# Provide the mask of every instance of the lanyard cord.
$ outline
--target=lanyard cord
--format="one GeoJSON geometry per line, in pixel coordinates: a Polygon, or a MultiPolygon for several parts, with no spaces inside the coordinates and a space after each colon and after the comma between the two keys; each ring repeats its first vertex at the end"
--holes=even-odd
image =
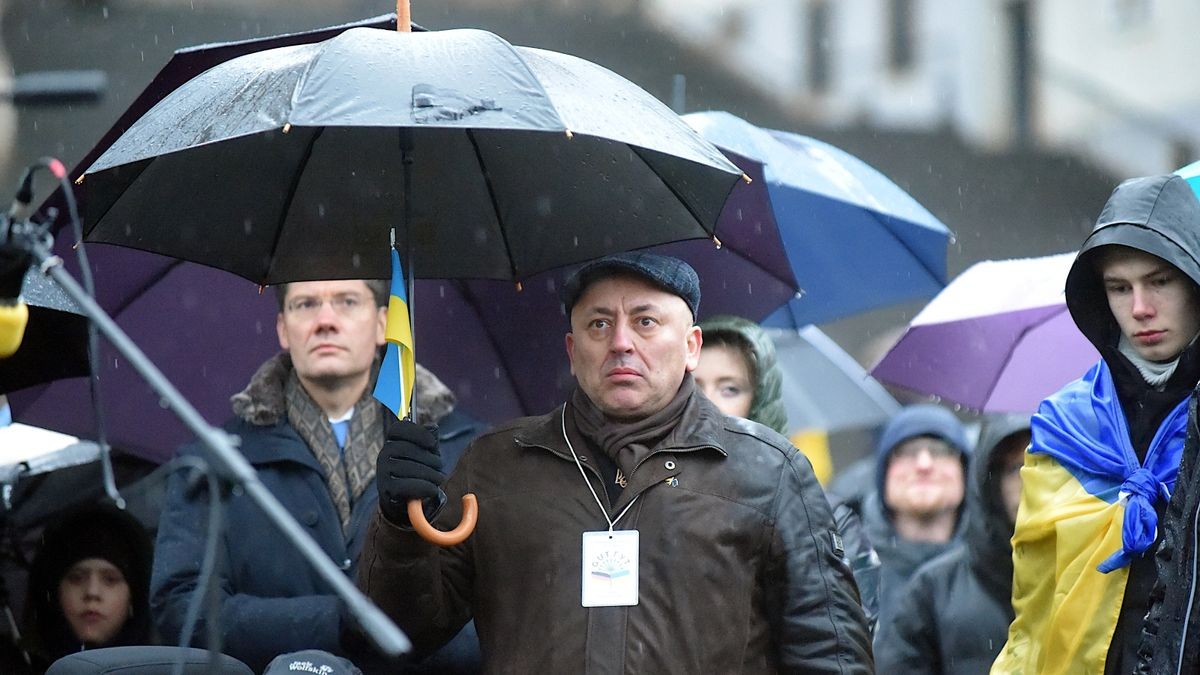
{"type": "Polygon", "coordinates": [[[623,517],[632,505],[636,502],[640,495],[634,497],[626,507],[617,515],[615,519],[610,519],[606,510],[598,495],[587,476],[567,434],[565,423],[565,412],[566,404],[564,403],[560,417],[563,437],[586,484],[591,492],[602,514],[609,525],[609,532],[613,531],[616,523],[623,517]]]}

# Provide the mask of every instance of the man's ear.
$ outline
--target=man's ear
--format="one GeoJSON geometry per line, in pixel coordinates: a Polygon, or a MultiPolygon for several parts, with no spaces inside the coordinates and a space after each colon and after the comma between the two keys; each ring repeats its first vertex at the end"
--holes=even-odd
{"type": "Polygon", "coordinates": [[[573,358],[573,345],[574,347],[573,334],[569,331],[565,336],[565,345],[570,365],[570,371],[573,376],[575,373],[573,358]]]}
{"type": "Polygon", "coordinates": [[[688,330],[686,337],[686,347],[687,351],[686,368],[687,373],[693,371],[698,365],[700,357],[703,340],[702,335],[702,330],[699,326],[693,325],[688,330]]]}
{"type": "Polygon", "coordinates": [[[387,307],[379,307],[377,311],[376,324],[377,331],[376,338],[376,346],[383,346],[386,342],[387,307]]]}
{"type": "Polygon", "coordinates": [[[281,312],[277,314],[276,328],[279,344],[281,349],[285,351],[289,351],[289,347],[283,313],[281,312]]]}

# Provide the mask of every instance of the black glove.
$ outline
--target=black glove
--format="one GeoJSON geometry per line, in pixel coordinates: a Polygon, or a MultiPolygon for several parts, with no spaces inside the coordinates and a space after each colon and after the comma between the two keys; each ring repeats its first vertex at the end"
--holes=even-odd
{"type": "Polygon", "coordinates": [[[436,434],[436,427],[426,428],[409,421],[402,421],[388,416],[386,440],[378,456],[376,477],[378,486],[380,510],[388,520],[396,524],[408,524],[407,501],[414,499],[430,500],[435,506],[445,500],[440,488],[445,479],[436,434]]]}

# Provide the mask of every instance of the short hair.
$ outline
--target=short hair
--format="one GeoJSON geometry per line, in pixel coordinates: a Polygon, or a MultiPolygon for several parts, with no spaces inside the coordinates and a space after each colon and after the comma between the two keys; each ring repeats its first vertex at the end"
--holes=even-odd
{"type": "MultiPolygon", "coordinates": [[[[362,279],[369,289],[375,301],[377,307],[387,307],[389,303],[390,290],[388,281],[377,279],[362,279]]],[[[288,288],[290,285],[289,281],[272,286],[277,300],[278,310],[283,313],[288,288]]]]}

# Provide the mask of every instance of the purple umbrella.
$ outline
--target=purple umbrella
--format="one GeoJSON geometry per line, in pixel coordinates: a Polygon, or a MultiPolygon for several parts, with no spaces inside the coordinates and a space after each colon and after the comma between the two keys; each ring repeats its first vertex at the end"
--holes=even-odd
{"type": "MultiPolygon", "coordinates": [[[[126,248],[95,244],[88,246],[98,290],[98,301],[210,423],[219,424],[230,416],[229,397],[242,389],[258,366],[279,349],[275,329],[276,303],[273,291],[259,292],[254,284],[226,272],[126,248]]],[[[568,270],[539,273],[525,282],[520,292],[512,282],[489,280],[418,280],[414,298],[417,353],[420,361],[456,392],[464,410],[491,422],[544,412],[563,401],[573,384],[563,342],[568,323],[556,294],[568,270]]],[[[701,316],[726,312],[758,320],[789,299],[796,289],[754,260],[778,250],[777,235],[769,230],[733,231],[730,244],[718,249],[710,241],[694,240],[659,246],[652,250],[685,258],[697,268],[702,280],[701,316]]],[[[190,439],[190,433],[110,347],[103,342],[101,382],[109,442],[115,447],[155,461],[167,460],[176,447],[190,439]]],[[[10,394],[15,420],[86,438],[94,438],[94,421],[86,378],[72,378],[10,394]]]]}
{"type": "Polygon", "coordinates": [[[977,263],[957,277],[914,318],[905,334],[871,372],[881,381],[924,394],[938,396],[978,411],[1033,413],[1042,399],[1081,375],[1100,358],[1094,347],[1078,330],[1067,311],[1063,290],[1074,252],[1052,256],[977,263]]]}

